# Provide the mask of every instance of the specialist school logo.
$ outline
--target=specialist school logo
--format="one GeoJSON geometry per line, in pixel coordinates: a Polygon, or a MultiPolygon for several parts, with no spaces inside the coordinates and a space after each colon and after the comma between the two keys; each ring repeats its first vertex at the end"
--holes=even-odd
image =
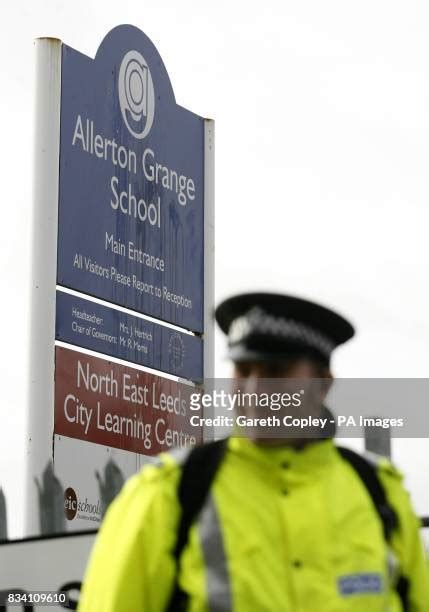
{"type": "Polygon", "coordinates": [[[185,353],[185,348],[184,343],[180,335],[176,332],[170,336],[168,352],[169,352],[170,369],[176,373],[180,371],[183,365],[185,353]]]}
{"type": "Polygon", "coordinates": [[[129,131],[135,138],[142,139],[147,136],[153,124],[155,107],[155,99],[153,82],[151,74],[147,63],[143,56],[136,50],[132,50],[127,52],[122,61],[119,72],[118,85],[119,99],[122,116],[129,131]]]}

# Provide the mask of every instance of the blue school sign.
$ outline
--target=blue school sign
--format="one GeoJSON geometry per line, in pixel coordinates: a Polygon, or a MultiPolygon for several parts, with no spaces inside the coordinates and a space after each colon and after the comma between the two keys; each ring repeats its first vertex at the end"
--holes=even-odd
{"type": "Polygon", "coordinates": [[[56,303],[56,339],[117,358],[132,362],[197,382],[203,380],[203,342],[199,337],[141,317],[57,290],[56,303]]]}
{"type": "Polygon", "coordinates": [[[141,31],[131,26],[120,26],[111,31],[102,42],[94,60],[65,45],[62,49],[62,73],[58,253],[57,283],[61,285],[140,312],[197,332],[203,332],[204,242],[204,119],[176,104],[167,72],[155,47],[141,31]]]}

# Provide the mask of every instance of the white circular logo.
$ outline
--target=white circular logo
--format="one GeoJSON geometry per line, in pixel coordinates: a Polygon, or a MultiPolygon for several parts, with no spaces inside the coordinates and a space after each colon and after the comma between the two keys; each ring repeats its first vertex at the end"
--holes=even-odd
{"type": "Polygon", "coordinates": [[[173,332],[169,340],[169,346],[170,366],[174,372],[179,372],[183,365],[185,354],[185,346],[183,341],[181,337],[177,332],[173,332]]]}
{"type": "Polygon", "coordinates": [[[154,119],[155,99],[153,83],[150,71],[146,61],[138,51],[132,50],[127,52],[122,61],[119,72],[118,85],[120,107],[124,121],[128,129],[133,136],[138,139],[142,139],[149,133],[154,119]]]}

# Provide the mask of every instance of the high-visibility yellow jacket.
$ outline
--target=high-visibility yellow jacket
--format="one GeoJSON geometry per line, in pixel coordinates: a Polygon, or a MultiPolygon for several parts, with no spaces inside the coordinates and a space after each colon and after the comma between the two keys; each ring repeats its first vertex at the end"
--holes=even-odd
{"type": "MultiPolygon", "coordinates": [[[[182,555],[179,577],[180,585],[190,595],[189,611],[282,612],[400,612],[402,606],[393,584],[399,571],[409,579],[410,612],[429,612],[429,575],[416,518],[398,472],[387,460],[381,459],[377,468],[389,501],[397,513],[401,525],[388,548],[383,533],[382,525],[366,488],[350,464],[342,458],[331,440],[314,443],[299,451],[288,447],[262,448],[245,439],[229,439],[227,452],[217,474],[208,499],[196,523],[190,531],[190,540],[182,555]]],[[[171,552],[174,548],[180,510],[176,493],[180,475],[180,461],[175,453],[163,455],[160,466],[148,466],[130,480],[109,509],[96,541],[84,582],[79,608],[80,612],[163,612],[168,604],[175,574],[171,552]]]]}

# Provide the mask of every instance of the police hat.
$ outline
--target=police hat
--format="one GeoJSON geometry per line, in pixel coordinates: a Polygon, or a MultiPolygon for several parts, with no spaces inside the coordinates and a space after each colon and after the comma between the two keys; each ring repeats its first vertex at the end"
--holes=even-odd
{"type": "Polygon", "coordinates": [[[229,357],[234,361],[263,360],[279,360],[306,356],[328,364],[333,350],[354,336],[354,327],[341,316],[333,311],[315,303],[295,297],[270,293],[250,293],[231,297],[220,304],[215,311],[215,317],[222,331],[228,335],[229,357]]]}

